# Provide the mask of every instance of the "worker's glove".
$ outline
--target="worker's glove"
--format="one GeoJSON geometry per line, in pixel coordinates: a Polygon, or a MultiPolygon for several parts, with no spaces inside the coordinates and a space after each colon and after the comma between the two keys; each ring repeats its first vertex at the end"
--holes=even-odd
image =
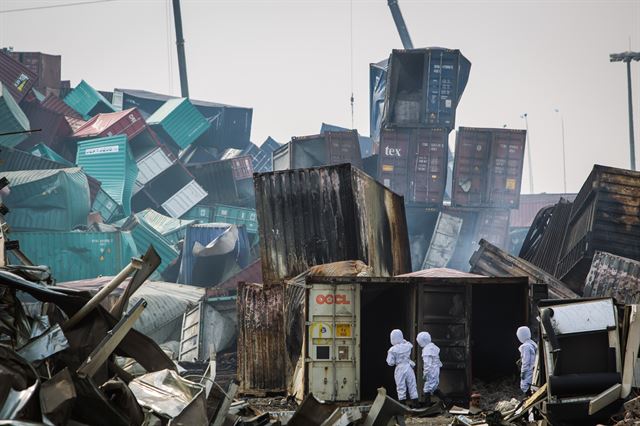
{"type": "Polygon", "coordinates": [[[525,380],[526,376],[526,373],[525,372],[521,372],[520,377],[521,380],[525,380]]]}

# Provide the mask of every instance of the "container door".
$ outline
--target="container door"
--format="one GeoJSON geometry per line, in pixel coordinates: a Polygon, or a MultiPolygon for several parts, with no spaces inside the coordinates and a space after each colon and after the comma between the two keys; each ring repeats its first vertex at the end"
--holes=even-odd
{"type": "Polygon", "coordinates": [[[411,145],[415,147],[415,155],[411,156],[410,160],[413,166],[409,177],[410,201],[418,203],[425,203],[430,205],[441,206],[443,201],[446,181],[448,153],[448,132],[442,129],[415,129],[414,134],[415,141],[411,145]]]}
{"type": "Polygon", "coordinates": [[[506,208],[512,209],[519,207],[519,200],[521,184],[521,178],[523,170],[525,141],[526,137],[526,131],[518,130],[497,129],[492,132],[493,136],[488,194],[488,204],[493,207],[506,208]]]}
{"type": "Polygon", "coordinates": [[[307,353],[307,375],[308,391],[321,400],[336,401],[358,401],[360,396],[360,382],[359,378],[360,362],[360,319],[359,315],[360,305],[360,288],[359,284],[347,285],[335,285],[315,284],[308,292],[307,353]]]}
{"type": "MultiPolygon", "coordinates": [[[[471,299],[470,286],[462,284],[447,284],[437,283],[433,284],[421,283],[419,287],[418,305],[417,309],[418,317],[417,321],[418,331],[426,331],[430,333],[433,341],[441,350],[440,357],[443,364],[440,375],[440,390],[449,397],[467,399],[469,395],[471,378],[470,338],[471,299]]],[[[417,371],[422,372],[422,361],[419,355],[417,371]]],[[[418,382],[421,389],[423,385],[422,374],[418,374],[418,382]]]]}
{"type": "Polygon", "coordinates": [[[201,339],[201,327],[204,304],[204,302],[199,302],[195,307],[184,314],[183,319],[179,351],[179,361],[193,361],[197,359],[203,359],[200,357],[201,339]]]}
{"type": "Polygon", "coordinates": [[[442,268],[447,266],[453,255],[456,248],[457,241],[462,227],[463,219],[441,212],[439,214],[435,229],[432,238],[422,265],[422,269],[438,268],[442,268]]]}
{"type": "Polygon", "coordinates": [[[483,239],[498,247],[506,250],[508,249],[509,235],[510,210],[494,209],[482,209],[479,213],[474,241],[478,242],[483,239]]]}
{"type": "Polygon", "coordinates": [[[479,207],[484,205],[486,188],[488,181],[488,167],[490,156],[492,139],[491,132],[472,129],[460,128],[457,135],[454,162],[452,204],[457,207],[479,207]]]}
{"type": "Polygon", "coordinates": [[[350,131],[348,132],[326,132],[325,137],[327,141],[329,164],[335,164],[350,163],[357,167],[362,168],[362,161],[358,137],[356,131],[350,131]]]}
{"type": "Polygon", "coordinates": [[[408,179],[408,165],[410,153],[411,139],[411,132],[407,130],[393,130],[382,130],[379,155],[379,178],[382,183],[394,192],[400,195],[404,195],[407,191],[408,179]]]}

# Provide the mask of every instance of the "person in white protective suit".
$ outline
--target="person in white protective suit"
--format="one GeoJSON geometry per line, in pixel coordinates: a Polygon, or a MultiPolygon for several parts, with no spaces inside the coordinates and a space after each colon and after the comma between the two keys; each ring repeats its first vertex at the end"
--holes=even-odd
{"type": "Polygon", "coordinates": [[[431,395],[436,394],[442,399],[441,393],[438,391],[439,383],[440,369],[443,365],[440,359],[440,348],[432,342],[430,333],[422,331],[418,334],[417,341],[420,347],[422,347],[423,371],[424,386],[423,390],[425,398],[425,401],[428,405],[431,401],[431,395]]]}
{"type": "Polygon", "coordinates": [[[519,351],[521,355],[521,360],[520,388],[524,394],[529,395],[533,377],[534,364],[537,351],[537,344],[531,340],[531,333],[529,328],[525,326],[522,326],[517,329],[516,335],[521,344],[519,347],[519,351]]]}
{"type": "Polygon", "coordinates": [[[398,329],[393,329],[390,334],[390,341],[392,346],[388,351],[386,361],[389,366],[395,366],[394,376],[398,395],[398,400],[403,403],[407,398],[407,391],[410,398],[414,403],[418,399],[418,395],[415,374],[413,370],[415,363],[410,359],[413,345],[404,339],[402,331],[398,329]]]}

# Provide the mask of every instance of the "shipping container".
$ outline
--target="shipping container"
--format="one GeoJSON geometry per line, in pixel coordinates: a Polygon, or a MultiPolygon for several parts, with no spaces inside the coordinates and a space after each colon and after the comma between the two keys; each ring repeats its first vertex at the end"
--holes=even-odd
{"type": "Polygon", "coordinates": [[[214,207],[205,205],[196,205],[191,209],[184,214],[181,218],[183,220],[192,220],[197,221],[203,223],[210,223],[214,222],[213,218],[214,214],[213,213],[214,207]]]}
{"type": "Polygon", "coordinates": [[[31,89],[37,81],[37,75],[24,65],[10,56],[10,53],[0,48],[0,85],[6,86],[6,90],[10,93],[17,103],[21,102],[24,97],[29,93],[31,89]]]}
{"type": "Polygon", "coordinates": [[[123,207],[120,205],[100,186],[96,193],[95,199],[93,200],[91,210],[100,213],[102,220],[106,223],[112,223],[125,217],[123,207]]]}
{"type": "Polygon", "coordinates": [[[3,201],[10,210],[6,219],[12,230],[45,230],[68,231],[79,225],[86,225],[90,207],[90,198],[87,177],[80,168],[69,168],[56,170],[29,170],[9,172],[3,172],[3,176],[9,180],[10,193],[3,201]]]}
{"type": "Polygon", "coordinates": [[[95,278],[101,276],[112,276],[128,265],[132,257],[136,256],[137,251],[133,238],[129,232],[85,232],[81,231],[65,232],[47,231],[49,232],[11,232],[11,239],[19,241],[20,249],[36,264],[49,266],[53,276],[58,282],[95,278]]]}
{"type": "Polygon", "coordinates": [[[240,206],[251,206],[254,201],[254,191],[252,177],[252,172],[251,159],[247,156],[232,159],[205,163],[188,164],[187,168],[189,171],[208,194],[204,204],[210,205],[217,203],[228,204],[240,206]]]}
{"type": "Polygon", "coordinates": [[[463,219],[441,212],[438,216],[437,222],[421,267],[422,270],[433,268],[441,268],[446,267],[454,254],[458,238],[461,231],[463,219]]]}
{"type": "Polygon", "coordinates": [[[277,141],[270,137],[268,137],[259,147],[252,143],[249,143],[242,153],[251,157],[254,172],[265,172],[272,171],[272,153],[281,146],[277,141]]]}
{"type": "Polygon", "coordinates": [[[640,235],[640,225],[637,220],[640,215],[640,172],[603,166],[596,164],[577,196],[573,204],[556,273],[558,277],[571,286],[574,291],[581,294],[595,251],[604,251],[614,255],[626,257],[633,260],[640,260],[640,245],[637,240],[640,235]]]}
{"type": "Polygon", "coordinates": [[[307,270],[310,266],[344,260],[361,260],[373,268],[374,273],[381,276],[390,276],[410,271],[411,263],[403,198],[390,191],[360,170],[348,164],[333,166],[256,174],[254,178],[264,281],[270,283],[293,277],[307,270]]]}
{"type": "Polygon", "coordinates": [[[213,206],[212,211],[212,216],[210,222],[215,222],[228,223],[238,225],[244,225],[249,234],[256,234],[258,230],[257,214],[255,209],[245,208],[218,204],[213,206]]]}
{"type": "Polygon", "coordinates": [[[518,208],[522,178],[526,134],[525,130],[479,128],[472,128],[460,127],[457,132],[453,174],[452,205],[456,207],[484,207],[514,209],[518,208]]]}
{"type": "Polygon", "coordinates": [[[174,162],[171,157],[171,153],[161,147],[157,147],[137,160],[138,172],[137,183],[139,186],[143,186],[152,180],[157,176],[172,166],[174,162]]]}
{"type": "Polygon", "coordinates": [[[455,114],[458,103],[467,83],[471,64],[458,50],[438,48],[393,50],[389,58],[386,81],[384,108],[382,122],[382,127],[432,127],[450,129],[455,128],[455,114]]]}
{"type": "Polygon", "coordinates": [[[374,142],[380,142],[380,131],[382,128],[382,118],[383,116],[387,77],[388,58],[376,63],[370,63],[369,68],[369,110],[370,136],[374,142]]]}
{"type": "Polygon", "coordinates": [[[10,134],[0,135],[0,147],[15,147],[25,140],[29,136],[26,132],[31,129],[29,121],[27,117],[16,102],[8,89],[8,86],[0,83],[0,133],[24,132],[25,133],[10,134]]]}
{"type": "Polygon", "coordinates": [[[179,253],[172,243],[167,240],[156,230],[145,221],[138,219],[135,215],[131,215],[125,221],[119,229],[130,232],[136,245],[137,251],[136,255],[140,257],[144,255],[149,246],[153,246],[159,256],[161,261],[156,272],[161,273],[173,261],[178,257],[179,253]]]}
{"type": "Polygon", "coordinates": [[[398,194],[405,196],[406,202],[439,208],[443,203],[446,182],[448,147],[448,131],[444,129],[434,129],[382,129],[379,156],[378,179],[386,186],[398,194]]]}
{"type": "Polygon", "coordinates": [[[106,113],[115,112],[115,110],[109,101],[105,98],[86,82],[83,80],[62,100],[68,105],[76,111],[82,118],[86,120],[100,113],[106,113]]]}
{"type": "MultiPolygon", "coordinates": [[[[58,113],[65,116],[70,117],[81,120],[82,116],[76,111],[68,105],[60,98],[52,94],[50,94],[41,102],[40,106],[50,111],[58,113]]],[[[85,122],[82,119],[82,124],[85,122]]]]}
{"type": "Polygon", "coordinates": [[[271,167],[272,171],[286,170],[291,168],[289,167],[290,161],[290,144],[286,143],[272,152],[272,163],[271,167]]]}
{"type": "Polygon", "coordinates": [[[171,99],[167,101],[147,119],[147,123],[154,129],[165,142],[173,144],[179,149],[183,149],[190,145],[204,133],[211,125],[206,119],[191,103],[188,98],[180,98],[176,99],[171,99]]]}
{"type": "Polygon", "coordinates": [[[475,241],[485,240],[505,250],[509,248],[509,225],[510,213],[508,210],[496,209],[480,209],[478,215],[476,226],[475,241]]]}
{"type": "Polygon", "coordinates": [[[27,138],[17,146],[19,149],[27,151],[36,145],[41,143],[54,149],[60,150],[64,144],[65,139],[71,135],[72,131],[71,127],[69,123],[62,114],[44,108],[36,101],[32,102],[22,102],[22,109],[29,121],[31,128],[42,130],[27,135],[27,138]]]}
{"type": "Polygon", "coordinates": [[[74,132],[72,137],[80,139],[106,137],[118,135],[126,135],[129,141],[133,140],[136,136],[145,130],[146,124],[139,112],[134,108],[123,111],[108,113],[100,113],[94,116],[74,132]]]}
{"type": "MultiPolygon", "coordinates": [[[[363,136],[358,133],[358,138],[361,156],[363,158],[373,155],[376,151],[375,146],[373,139],[369,137],[363,136]]],[[[322,123],[320,131],[320,134],[323,134],[327,132],[346,132],[352,130],[347,128],[346,128],[325,123],[322,123]]]]}
{"type": "Polygon", "coordinates": [[[628,305],[640,303],[640,262],[605,252],[597,251],[594,255],[592,263],[585,283],[584,292],[584,297],[614,297],[617,303],[628,305]]]}
{"type": "Polygon", "coordinates": [[[61,76],[61,56],[42,53],[40,52],[17,52],[13,51],[9,53],[13,58],[25,66],[37,76],[37,79],[34,87],[45,95],[53,94],[57,96],[60,92],[61,76]]]}
{"type": "Polygon", "coordinates": [[[196,223],[192,220],[185,220],[177,219],[167,216],[161,214],[152,209],[147,209],[135,214],[137,218],[140,220],[144,221],[152,227],[172,244],[176,244],[185,238],[187,227],[196,223]]]}
{"type": "Polygon", "coordinates": [[[341,132],[332,132],[328,131],[318,135],[299,137],[293,137],[290,143],[289,154],[289,164],[288,169],[293,169],[315,167],[347,163],[354,165],[355,167],[362,168],[362,157],[360,152],[358,136],[355,130],[341,132]]]}
{"type": "MultiPolygon", "coordinates": [[[[190,99],[190,101],[207,120],[211,124],[206,132],[198,139],[197,144],[203,146],[216,148],[221,152],[227,148],[233,148],[244,149],[250,141],[250,135],[252,120],[252,109],[241,107],[190,99]]],[[[139,108],[144,117],[148,117],[161,107],[163,103],[173,97],[141,90],[120,89],[114,89],[114,103],[122,109],[135,107],[139,108]]]]}
{"type": "Polygon", "coordinates": [[[105,192],[123,207],[125,215],[131,214],[133,186],[137,176],[138,170],[128,145],[126,134],[96,139],[82,140],[78,142],[76,165],[83,168],[85,172],[100,181],[105,192]]]}
{"type": "Polygon", "coordinates": [[[264,396],[276,393],[285,393],[287,386],[285,380],[285,350],[284,307],[284,286],[280,284],[265,287],[261,284],[240,282],[238,288],[237,306],[238,316],[238,369],[239,391],[244,394],[259,396],[264,396]]]}
{"type": "Polygon", "coordinates": [[[74,164],[70,162],[61,156],[50,147],[41,143],[34,146],[29,152],[33,155],[47,159],[64,165],[68,167],[74,167],[74,164]]]}
{"type": "Polygon", "coordinates": [[[178,218],[204,199],[207,195],[206,191],[197,183],[187,169],[181,164],[176,162],[144,185],[144,187],[134,195],[133,200],[134,211],[139,211],[149,208],[163,209],[160,212],[166,212],[170,217],[178,218]]]}
{"type": "Polygon", "coordinates": [[[36,170],[45,170],[66,168],[66,165],[13,148],[0,147],[0,171],[4,172],[9,171],[36,170]]]}

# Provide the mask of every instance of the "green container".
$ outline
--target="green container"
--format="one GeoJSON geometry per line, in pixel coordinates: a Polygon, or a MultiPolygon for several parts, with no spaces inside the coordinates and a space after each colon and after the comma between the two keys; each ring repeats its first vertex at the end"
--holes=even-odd
{"type": "Polygon", "coordinates": [[[152,209],[147,209],[135,215],[140,220],[145,222],[163,236],[169,242],[174,245],[185,238],[186,234],[186,230],[189,225],[196,223],[196,220],[187,220],[177,219],[167,216],[161,214],[152,209]]]}
{"type": "Polygon", "coordinates": [[[88,174],[101,182],[103,188],[108,195],[122,207],[125,215],[131,215],[131,201],[134,185],[138,172],[138,168],[129,148],[126,135],[119,135],[103,138],[78,141],[78,147],[76,163],[88,174]]]}
{"type": "Polygon", "coordinates": [[[92,206],[92,210],[100,213],[102,218],[105,223],[112,223],[125,217],[123,207],[116,202],[104,189],[100,188],[97,193],[92,206]]]}
{"type": "Polygon", "coordinates": [[[196,205],[184,214],[181,218],[183,220],[192,220],[197,221],[203,223],[209,223],[213,222],[214,212],[213,213],[214,208],[209,206],[196,205]]]}
{"type": "Polygon", "coordinates": [[[4,201],[10,211],[5,217],[12,230],[47,230],[68,231],[79,225],[86,225],[90,207],[90,197],[87,177],[80,168],[70,168],[51,170],[32,170],[9,172],[2,173],[10,182],[10,193],[4,201]]]}
{"type": "Polygon", "coordinates": [[[215,204],[213,208],[212,222],[219,222],[240,225],[245,225],[248,233],[253,234],[258,233],[258,226],[256,210],[255,209],[243,208],[219,204],[215,204]]]}
{"type": "Polygon", "coordinates": [[[106,113],[115,112],[115,109],[108,100],[86,82],[83,79],[64,99],[63,101],[81,115],[86,120],[100,113],[106,113]]]}
{"type": "MultiPolygon", "coordinates": [[[[28,119],[6,87],[0,82],[0,133],[18,132],[25,131],[30,129],[30,124],[28,119]]],[[[30,136],[26,133],[21,134],[0,136],[0,147],[15,147],[30,136]]]]}
{"type": "Polygon", "coordinates": [[[36,156],[40,157],[57,162],[69,167],[74,167],[75,165],[61,156],[48,146],[41,143],[36,145],[31,149],[30,153],[36,156]]]}
{"type": "Polygon", "coordinates": [[[196,140],[200,136],[208,130],[211,125],[207,119],[191,104],[187,98],[176,98],[167,101],[147,119],[147,123],[164,136],[167,137],[181,149],[184,149],[196,140]]]}
{"type": "Polygon", "coordinates": [[[112,276],[117,274],[130,262],[131,258],[137,256],[138,251],[131,233],[127,232],[84,232],[75,231],[71,232],[11,232],[12,239],[19,241],[21,250],[36,264],[46,265],[50,266],[54,278],[59,282],[95,278],[99,276],[112,276]]]}
{"type": "Polygon", "coordinates": [[[171,243],[145,221],[138,219],[135,215],[131,215],[124,223],[121,228],[124,231],[130,231],[137,246],[139,256],[144,255],[150,245],[152,245],[162,260],[157,270],[160,273],[174,260],[178,257],[179,253],[172,243],[171,243]]]}

